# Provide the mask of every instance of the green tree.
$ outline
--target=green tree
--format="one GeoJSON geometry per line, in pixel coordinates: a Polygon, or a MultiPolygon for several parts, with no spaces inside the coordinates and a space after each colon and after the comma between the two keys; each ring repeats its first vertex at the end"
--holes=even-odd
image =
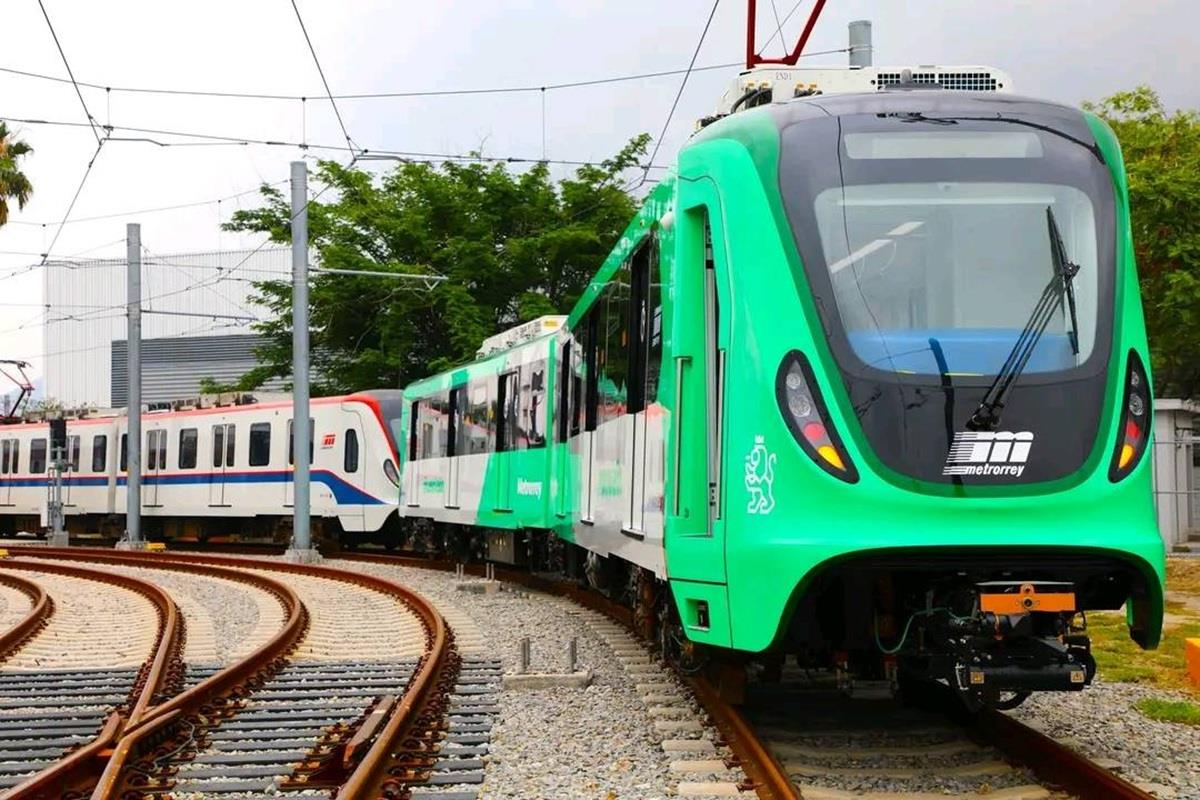
{"type": "MultiPolygon", "coordinates": [[[[315,176],[335,199],[309,204],[309,239],[322,267],[445,275],[447,280],[428,289],[418,282],[343,275],[313,275],[310,286],[311,354],[315,393],[331,393],[375,387],[394,387],[471,358],[484,337],[543,314],[568,312],[635,212],[637,203],[620,187],[620,176],[643,157],[649,137],[637,136],[616,155],[598,165],[581,167],[570,177],[554,182],[545,163],[516,174],[502,164],[464,163],[402,163],[381,177],[331,162],[320,162],[315,176]]],[[[255,301],[271,310],[273,318],[257,326],[268,342],[258,353],[261,365],[240,379],[236,389],[253,389],[270,378],[291,376],[290,283],[257,283],[255,301]]],[[[283,191],[263,186],[264,207],[236,212],[227,230],[266,232],[276,242],[290,241],[290,211],[283,191]]]]}
{"type": "Polygon", "coordinates": [[[1121,143],[1128,173],[1133,236],[1152,355],[1156,395],[1189,398],[1200,396],[1200,113],[1190,109],[1167,113],[1155,91],[1143,86],[1132,91],[1116,93],[1097,104],[1084,104],[1111,124],[1121,143]]]}
{"type": "Polygon", "coordinates": [[[33,190],[31,183],[20,169],[19,160],[33,152],[33,148],[23,141],[14,140],[5,122],[0,122],[0,227],[8,222],[10,200],[15,200],[19,209],[23,208],[30,200],[33,190]]]}

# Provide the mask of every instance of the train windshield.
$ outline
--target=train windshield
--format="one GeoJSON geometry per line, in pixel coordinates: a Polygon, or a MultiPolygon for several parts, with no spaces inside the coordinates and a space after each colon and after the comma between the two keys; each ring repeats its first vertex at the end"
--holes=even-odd
{"type": "Polygon", "coordinates": [[[1105,298],[1111,282],[1111,249],[1106,260],[1102,237],[1111,235],[1111,191],[1105,166],[1092,149],[1034,125],[914,115],[831,118],[794,126],[784,132],[783,189],[809,278],[824,312],[836,309],[839,324],[834,348],[846,369],[979,380],[998,374],[1050,284],[1055,307],[1024,370],[1024,374],[1067,372],[1086,364],[1096,350],[1105,298]],[[1060,240],[1066,263],[1077,268],[1068,293],[1053,278],[1062,271],[1052,247],[1060,240]],[[789,134],[804,128],[804,139],[789,134]]]}

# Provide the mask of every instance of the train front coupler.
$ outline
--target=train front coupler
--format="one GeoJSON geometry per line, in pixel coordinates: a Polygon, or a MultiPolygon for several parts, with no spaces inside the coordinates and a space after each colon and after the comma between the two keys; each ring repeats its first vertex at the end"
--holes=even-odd
{"type": "Polygon", "coordinates": [[[945,609],[925,613],[922,627],[923,657],[905,659],[907,672],[924,671],[921,677],[942,682],[953,688],[968,708],[977,709],[986,706],[1004,709],[1016,707],[1035,691],[1079,691],[1092,682],[1096,669],[1085,627],[1077,627],[1074,589],[1070,583],[993,581],[976,584],[976,598],[971,614],[959,615],[945,609]]]}

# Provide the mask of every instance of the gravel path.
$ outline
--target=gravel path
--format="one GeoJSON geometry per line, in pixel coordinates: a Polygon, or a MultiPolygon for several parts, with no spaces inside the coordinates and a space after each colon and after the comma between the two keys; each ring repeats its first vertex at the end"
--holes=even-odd
{"type": "Polygon", "coordinates": [[[1020,720],[1071,746],[1163,799],[1196,800],[1200,797],[1200,727],[1155,721],[1147,718],[1132,706],[1140,699],[1154,697],[1172,700],[1189,700],[1184,696],[1124,683],[1105,683],[1098,678],[1093,685],[1079,693],[1046,693],[1032,697],[1012,714],[1020,720]]]}
{"type": "Polygon", "coordinates": [[[55,610],[47,625],[16,654],[3,665],[3,671],[53,669],[77,667],[140,667],[154,646],[158,625],[157,613],[151,602],[135,592],[102,582],[41,572],[23,571],[21,575],[41,585],[54,600],[55,610]]]}
{"type": "Polygon", "coordinates": [[[670,771],[671,758],[659,746],[665,735],[659,733],[633,677],[616,657],[594,622],[598,617],[563,599],[522,591],[479,593],[458,590],[453,574],[396,565],[336,560],[330,565],[389,577],[420,592],[438,605],[460,639],[467,639],[488,654],[501,659],[506,675],[517,671],[519,641],[525,636],[531,640],[531,672],[565,672],[567,644],[573,636],[577,641],[579,669],[591,669],[595,679],[586,689],[558,688],[501,692],[499,717],[492,733],[480,800],[528,800],[533,797],[560,800],[659,800],[681,779],[670,771]],[[473,621],[473,630],[463,627],[467,620],[473,621]]]}
{"type": "Polygon", "coordinates": [[[30,611],[31,603],[29,597],[19,590],[4,584],[0,584],[0,633],[4,632],[21,620],[30,611]]]}

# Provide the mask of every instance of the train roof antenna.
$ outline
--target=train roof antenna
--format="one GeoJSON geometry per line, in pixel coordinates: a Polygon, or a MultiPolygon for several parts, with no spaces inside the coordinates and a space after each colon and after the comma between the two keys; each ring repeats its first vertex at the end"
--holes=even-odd
{"type": "Polygon", "coordinates": [[[805,25],[793,50],[782,58],[766,58],[757,51],[756,44],[756,6],[757,0],[748,0],[746,67],[748,71],[759,65],[765,65],[776,64],[790,66],[796,65],[817,21],[827,0],[816,0],[805,25]]]}
{"type": "Polygon", "coordinates": [[[26,361],[0,359],[0,374],[18,386],[19,393],[9,409],[0,407],[0,423],[12,423],[20,421],[23,406],[32,394],[33,386],[25,371],[31,365],[26,361]],[[10,370],[15,367],[16,375],[10,370]]]}

